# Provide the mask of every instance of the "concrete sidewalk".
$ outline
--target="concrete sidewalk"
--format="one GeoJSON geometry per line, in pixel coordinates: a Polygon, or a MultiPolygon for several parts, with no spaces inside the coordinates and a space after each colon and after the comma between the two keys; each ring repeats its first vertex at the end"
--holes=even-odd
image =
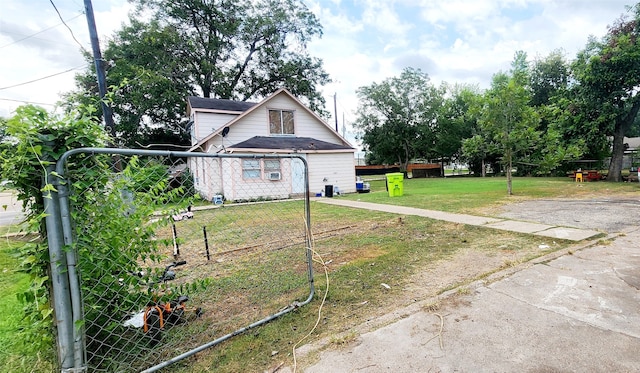
{"type": "MultiPolygon", "coordinates": [[[[424,300],[354,328],[351,332],[357,335],[356,340],[345,346],[336,348],[326,339],[298,348],[298,361],[305,365],[304,372],[609,372],[640,372],[640,229],[634,228],[617,235],[610,235],[608,243],[584,242],[563,253],[556,253],[496,274],[473,284],[464,293],[453,290],[436,298],[424,300]]],[[[464,215],[440,213],[426,217],[442,216],[444,220],[469,224],[464,215]]],[[[422,214],[418,209],[394,208],[392,212],[422,214]]],[[[478,225],[489,225],[507,221],[486,221],[470,219],[478,225]]],[[[345,205],[352,201],[325,199],[321,202],[345,205]]],[[[365,208],[361,202],[351,207],[365,208]]],[[[279,371],[293,371],[289,366],[279,371]]]]}
{"type": "Polygon", "coordinates": [[[419,216],[456,223],[471,225],[530,234],[573,241],[581,241],[603,233],[593,230],[554,226],[545,224],[512,220],[476,216],[463,214],[451,213],[433,210],[428,210],[409,207],[373,203],[332,198],[313,198],[312,200],[316,202],[347,207],[365,209],[407,215],[412,215],[419,216]]]}

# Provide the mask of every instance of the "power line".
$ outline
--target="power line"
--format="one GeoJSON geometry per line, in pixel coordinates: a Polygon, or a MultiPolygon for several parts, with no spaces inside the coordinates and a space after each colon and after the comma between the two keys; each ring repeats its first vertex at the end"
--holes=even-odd
{"type": "Polygon", "coordinates": [[[50,0],[50,2],[54,8],[60,19],[64,25],[69,31],[74,41],[79,45],[83,52],[88,53],[86,49],[84,47],[76,38],[73,32],[73,31],[67,24],[62,17],[55,4],[52,0],[50,0]]]}
{"type": "Polygon", "coordinates": [[[1,101],[7,101],[24,103],[31,104],[43,105],[50,106],[56,106],[55,104],[45,103],[36,102],[32,101],[21,100],[4,98],[0,98],[1,101]]]}
{"type": "MultiPolygon", "coordinates": [[[[44,32],[59,26],[59,25],[63,24],[64,20],[62,23],[59,23],[53,26],[46,28],[35,33],[22,38],[14,41],[10,43],[0,46],[0,48],[4,48],[22,41],[26,40],[44,32]]],[[[65,21],[70,21],[83,15],[85,13],[81,13],[77,15],[65,21]]]]}
{"type": "Polygon", "coordinates": [[[29,81],[9,86],[4,87],[0,87],[0,90],[3,90],[20,86],[36,82],[43,80],[72,71],[86,66],[87,65],[81,65],[67,70],[36,79],[29,81]]]}

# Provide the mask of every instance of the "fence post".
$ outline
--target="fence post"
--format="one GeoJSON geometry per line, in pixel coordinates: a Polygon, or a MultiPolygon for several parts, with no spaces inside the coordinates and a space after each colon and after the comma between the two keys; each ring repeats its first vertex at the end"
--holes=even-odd
{"type": "Polygon", "coordinates": [[[73,329],[73,323],[71,313],[71,304],[69,294],[69,281],[66,267],[67,263],[63,248],[64,243],[60,218],[59,202],[56,188],[57,178],[54,173],[55,163],[46,166],[46,174],[43,181],[43,188],[48,184],[53,186],[55,190],[47,190],[51,188],[44,188],[43,196],[47,239],[48,243],[53,302],[54,316],[54,322],[57,334],[58,359],[63,372],[74,368],[73,329]]]}
{"type": "Polygon", "coordinates": [[[80,278],[77,268],[77,255],[76,250],[72,247],[73,241],[73,232],[68,199],[69,191],[66,180],[61,176],[64,175],[64,161],[59,161],[56,167],[56,172],[61,181],[56,180],[59,207],[64,243],[67,248],[66,252],[67,268],[69,283],[73,330],[73,342],[74,368],[78,371],[86,371],[86,354],[84,328],[82,322],[84,318],[84,311],[82,305],[80,282],[80,278]]]}

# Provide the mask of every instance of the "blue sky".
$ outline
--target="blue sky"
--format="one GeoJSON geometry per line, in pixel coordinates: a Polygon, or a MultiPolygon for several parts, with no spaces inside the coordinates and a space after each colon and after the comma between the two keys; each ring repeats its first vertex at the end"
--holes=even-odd
{"type": "MultiPolygon", "coordinates": [[[[478,84],[482,89],[487,87],[493,74],[508,67],[517,49],[527,51],[530,60],[538,56],[544,56],[554,49],[562,48],[570,60],[585,46],[590,34],[599,38],[606,33],[606,27],[617,19],[632,2],[628,0],[314,0],[304,0],[310,10],[316,14],[324,28],[324,36],[308,45],[312,54],[324,60],[325,68],[335,82],[323,88],[329,111],[333,112],[333,95],[337,94],[339,123],[344,118],[349,130],[357,108],[356,89],[398,74],[405,67],[419,68],[429,74],[434,85],[442,82],[478,84]]],[[[85,66],[78,43],[73,40],[72,34],[61,22],[49,0],[1,0],[0,8],[0,116],[8,116],[24,101],[53,105],[59,98],[59,94],[73,89],[73,70],[85,66]],[[58,75],[45,79],[39,79],[54,74],[58,75]],[[39,80],[33,83],[21,84],[32,80],[39,80]]],[[[93,0],[98,32],[103,42],[125,20],[132,7],[124,0],[93,0]]],[[[82,0],[53,0],[76,39],[89,51],[90,45],[82,0]]]]}

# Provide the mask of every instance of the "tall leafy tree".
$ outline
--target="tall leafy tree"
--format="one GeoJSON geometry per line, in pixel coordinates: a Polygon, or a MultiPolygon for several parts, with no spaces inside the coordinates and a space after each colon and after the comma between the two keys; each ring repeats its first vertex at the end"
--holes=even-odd
{"type": "Polygon", "coordinates": [[[357,118],[354,125],[360,132],[359,137],[362,141],[365,151],[370,152],[369,161],[380,163],[399,163],[404,171],[410,160],[416,157],[430,157],[433,153],[436,137],[437,120],[442,106],[443,98],[443,90],[432,85],[427,74],[418,69],[407,68],[397,77],[389,78],[380,83],[374,83],[369,86],[360,87],[357,92],[360,101],[357,118]]]}
{"type": "Polygon", "coordinates": [[[530,64],[529,77],[529,83],[532,94],[531,100],[531,104],[536,107],[549,104],[556,95],[567,88],[570,77],[570,68],[562,50],[558,49],[551,52],[546,57],[537,58],[530,64]]]}
{"type": "Polygon", "coordinates": [[[474,114],[471,109],[480,96],[478,88],[474,86],[462,85],[447,86],[447,94],[441,112],[438,119],[435,146],[435,153],[443,160],[460,159],[462,155],[462,145],[463,139],[471,138],[477,125],[477,118],[474,114]]]}
{"type": "Polygon", "coordinates": [[[640,3],[629,9],[629,13],[615,21],[601,41],[591,39],[584,50],[580,52],[572,67],[577,82],[567,101],[565,117],[570,125],[575,125],[575,119],[580,118],[584,129],[580,132],[595,133],[595,144],[589,146],[601,146],[606,143],[607,137],[611,139],[612,147],[611,160],[608,172],[608,181],[622,181],[621,173],[624,150],[623,139],[630,131],[640,109],[640,96],[637,92],[640,88],[640,19],[640,3]]]}
{"type": "Polygon", "coordinates": [[[530,104],[538,113],[540,117],[539,129],[542,134],[542,145],[533,147],[528,155],[528,165],[523,164],[519,168],[528,173],[546,174],[554,170],[566,161],[579,158],[583,154],[585,147],[583,137],[567,136],[565,131],[556,117],[558,105],[563,105],[563,98],[568,89],[571,78],[569,65],[562,50],[558,49],[551,52],[545,57],[537,58],[529,65],[527,85],[531,95],[530,104]]]}
{"type": "Polygon", "coordinates": [[[507,194],[512,195],[512,170],[517,159],[525,159],[529,151],[540,144],[540,133],[538,129],[539,117],[536,111],[529,105],[530,93],[522,84],[525,80],[523,76],[526,72],[523,68],[523,54],[517,54],[513,64],[512,74],[499,73],[494,76],[491,88],[486,92],[480,105],[479,111],[480,115],[479,122],[482,129],[494,143],[502,156],[502,163],[507,179],[507,194]]]}
{"type": "MultiPolygon", "coordinates": [[[[113,109],[117,138],[113,140],[120,146],[129,147],[138,147],[142,144],[158,143],[186,145],[189,139],[184,128],[186,107],[185,96],[196,94],[190,76],[181,58],[181,46],[183,42],[171,26],[161,26],[156,20],[146,23],[131,19],[129,24],[117,32],[107,44],[103,56],[107,64],[107,83],[111,88],[108,96],[113,109]]],[[[95,115],[100,115],[95,72],[91,69],[75,77],[79,90],[67,95],[67,104],[71,109],[81,103],[80,107],[96,109],[95,115]]]]}
{"type": "MultiPolygon", "coordinates": [[[[113,104],[124,145],[130,145],[139,133],[158,133],[160,128],[178,133],[185,122],[181,115],[185,112],[185,99],[187,95],[200,94],[206,97],[240,100],[258,100],[272,93],[278,88],[285,87],[315,110],[323,114],[325,101],[318,88],[330,81],[320,59],[311,56],[307,49],[308,42],[322,35],[322,27],[317,19],[301,0],[265,0],[253,1],[207,0],[133,0],[138,10],[137,14],[151,14],[151,21],[142,21],[133,16],[129,26],[124,26],[107,45],[104,55],[105,61],[112,61],[107,74],[107,85],[115,87],[113,104]]],[[[86,96],[94,90],[93,77],[91,72],[78,80],[81,95],[86,96]]]]}

